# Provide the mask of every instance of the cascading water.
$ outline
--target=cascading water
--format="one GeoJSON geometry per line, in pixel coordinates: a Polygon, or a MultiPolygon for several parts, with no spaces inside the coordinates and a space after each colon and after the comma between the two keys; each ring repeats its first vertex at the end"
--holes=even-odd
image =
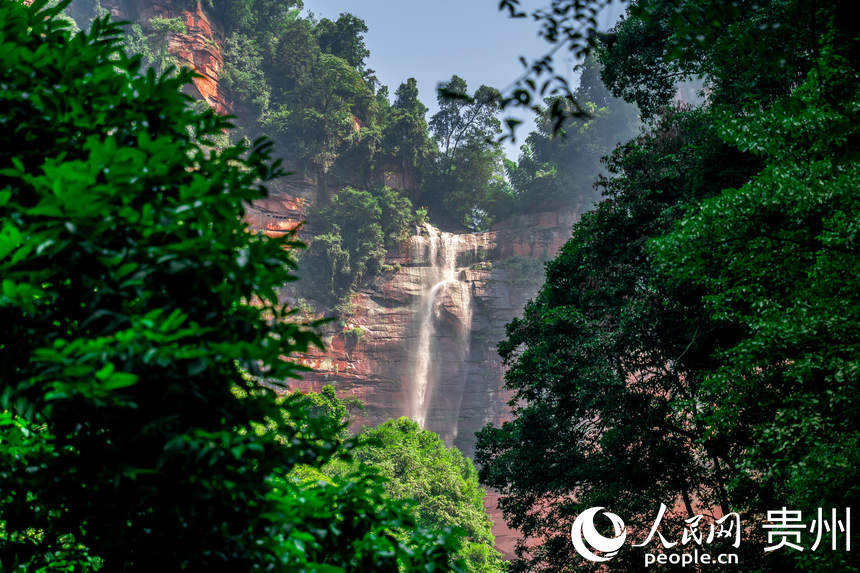
{"type": "MultiPolygon", "coordinates": [[[[424,290],[416,310],[417,335],[411,358],[410,384],[412,417],[421,427],[425,427],[434,389],[433,385],[438,379],[438,372],[434,371],[440,360],[433,361],[440,335],[438,331],[441,299],[443,295],[450,298],[455,308],[455,314],[459,321],[457,351],[455,355],[444,357],[448,361],[455,361],[461,364],[467,355],[471,321],[471,294],[469,284],[459,280],[456,266],[458,239],[456,234],[442,232],[425,222],[424,230],[427,235],[428,271],[424,279],[424,290]]],[[[418,247],[424,247],[423,236],[419,236],[418,247]]],[[[448,429],[456,436],[456,428],[448,429]]]]}

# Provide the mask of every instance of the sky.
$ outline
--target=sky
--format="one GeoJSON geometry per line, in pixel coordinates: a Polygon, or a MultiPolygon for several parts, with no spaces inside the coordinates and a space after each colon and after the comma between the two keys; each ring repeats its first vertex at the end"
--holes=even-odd
{"type": "MultiPolygon", "coordinates": [[[[511,19],[498,10],[498,0],[304,0],[306,10],[321,18],[336,19],[340,13],[349,12],[365,21],[369,29],[365,40],[371,53],[368,64],[383,84],[388,86],[392,97],[398,86],[409,77],[416,77],[422,100],[430,109],[428,118],[437,110],[436,91],[438,83],[456,74],[465,79],[471,93],[483,84],[502,89],[510,85],[523,71],[519,58],[522,54],[530,60],[542,56],[551,46],[538,36],[538,24],[530,19],[511,19]]],[[[506,154],[512,159],[517,159],[519,147],[535,125],[532,116],[515,115],[526,121],[517,131],[517,143],[506,145],[506,154]]],[[[566,53],[556,57],[556,72],[565,75],[573,88],[578,77],[572,70],[576,63],[566,53]]],[[[610,26],[620,10],[616,4],[612,13],[603,14],[599,21],[601,28],[610,26]]],[[[535,8],[546,5],[549,1],[523,0],[524,8],[535,8]]]]}

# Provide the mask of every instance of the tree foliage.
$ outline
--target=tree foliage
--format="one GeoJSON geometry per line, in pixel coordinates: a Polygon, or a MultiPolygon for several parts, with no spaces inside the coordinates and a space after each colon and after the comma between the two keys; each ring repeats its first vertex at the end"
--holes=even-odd
{"type": "Polygon", "coordinates": [[[385,489],[394,499],[415,501],[415,510],[421,525],[433,531],[446,527],[455,527],[464,532],[467,540],[458,554],[464,561],[468,571],[476,573],[495,573],[505,570],[501,557],[493,547],[492,524],[483,505],[484,491],[478,483],[477,473],[470,460],[455,448],[448,448],[437,434],[420,428],[417,423],[406,418],[386,422],[378,427],[366,429],[358,435],[352,463],[336,462],[325,472],[336,479],[351,469],[365,465],[376,470],[387,479],[385,489]]]}
{"type": "Polygon", "coordinates": [[[363,38],[364,34],[368,32],[368,27],[364,21],[348,13],[344,13],[335,21],[324,18],[318,23],[316,35],[322,52],[342,58],[352,67],[360,71],[364,69],[366,60],[370,55],[363,38]]]}
{"type": "MultiPolygon", "coordinates": [[[[713,444],[698,443],[702,433],[697,421],[699,370],[709,362],[709,344],[733,333],[724,325],[708,323],[695,303],[673,299],[653,286],[655,273],[645,253],[645,240],[666,233],[681,214],[674,206],[741,181],[738,167],[751,162],[742,155],[715,144],[703,116],[674,114],[650,135],[641,136],[616,150],[608,162],[611,178],[603,180],[605,199],[575,226],[573,235],[556,258],[546,265],[547,280],[537,298],[527,305],[523,318],[510,322],[499,352],[509,365],[505,384],[515,391],[514,420],[498,428],[485,428],[479,435],[476,457],[483,482],[504,492],[500,506],[511,524],[530,538],[546,539],[539,548],[529,548],[531,566],[564,571],[576,558],[569,545],[569,530],[558,525],[571,522],[583,509],[593,506],[610,507],[634,527],[643,528],[658,504],[678,498],[690,508],[693,500],[716,507],[726,503],[720,468],[722,463],[713,444]],[[700,326],[702,333],[691,346],[687,324],[700,326]]],[[[620,556],[612,562],[634,568],[640,556],[620,556]]]]}
{"type": "MultiPolygon", "coordinates": [[[[767,541],[756,524],[773,508],[787,506],[813,517],[819,508],[856,506],[858,346],[857,249],[857,35],[845,21],[847,5],[796,2],[736,3],[651,0],[636,3],[603,44],[604,77],[613,93],[634,100],[650,121],[645,135],[617,149],[607,163],[611,176],[602,182],[606,198],[574,228],[573,237],[547,269],[547,282],[521,318],[512,322],[500,350],[509,365],[506,383],[514,392],[514,421],[480,432],[477,457],[484,482],[503,491],[501,506],[510,523],[542,541],[535,547],[523,547],[521,566],[556,571],[586,565],[569,550],[567,523],[585,507],[604,506],[625,516],[626,523],[646,532],[661,501],[673,508],[663,525],[672,535],[684,518],[713,509],[741,512],[748,525],[741,556],[744,571],[856,571],[848,552],[761,551],[767,541]],[[669,108],[678,79],[703,77],[707,101],[702,109],[669,108]]],[[[641,556],[623,551],[609,563],[612,570],[632,570],[641,556]]]]}
{"type": "Polygon", "coordinates": [[[416,217],[409,199],[386,187],[376,189],[372,192],[353,189],[348,187],[337,192],[330,204],[319,209],[314,218],[324,228],[314,238],[303,262],[310,272],[309,277],[315,285],[324,287],[331,303],[349,295],[351,291],[369,282],[383,270],[387,252],[405,241],[416,217]]]}
{"type": "Polygon", "coordinates": [[[389,164],[399,169],[407,183],[411,183],[411,195],[413,199],[420,199],[418,192],[424,184],[437,149],[429,134],[426,117],[427,107],[420,101],[417,83],[414,78],[410,78],[398,87],[393,105],[385,111],[386,120],[382,133],[382,147],[389,164]]]}
{"type": "Polygon", "coordinates": [[[560,127],[556,125],[549,112],[558,99],[549,100],[542,110],[537,130],[527,137],[517,164],[508,166],[507,171],[516,199],[507,208],[514,213],[553,208],[567,208],[582,212],[590,209],[600,198],[594,183],[602,172],[601,161],[615,146],[626,142],[635,134],[639,122],[636,108],[611,95],[600,79],[600,65],[590,57],[581,67],[580,82],[574,93],[579,105],[589,113],[588,117],[567,119],[560,127]]]}
{"type": "Polygon", "coordinates": [[[200,113],[179,90],[191,78],[188,71],[172,77],[139,73],[141,59],[123,53],[119,27],[97,18],[90,30],[73,36],[57,16],[64,7],[48,8],[39,0],[28,6],[11,1],[0,4],[0,83],[4,92],[0,136],[0,323],[0,566],[4,571],[183,570],[395,571],[448,569],[455,539],[445,532],[431,533],[419,528],[408,510],[386,497],[379,478],[359,472],[333,486],[309,487],[287,475],[298,464],[320,467],[340,452],[339,424],[307,414],[305,399],[292,395],[279,406],[248,372],[284,381],[301,369],[283,358],[320,342],[315,333],[278,304],[276,289],[294,279],[293,236],[276,239],[250,233],[241,221],[243,205],[266,194],[264,183],[280,173],[264,142],[215,150],[209,143],[230,125],[209,111],[200,113]]]}
{"type": "Polygon", "coordinates": [[[428,191],[425,195],[431,210],[442,211],[446,216],[442,222],[448,225],[460,225],[472,230],[486,230],[491,222],[488,208],[501,195],[510,194],[504,178],[503,152],[497,138],[502,129],[497,115],[499,95],[496,90],[483,85],[470,95],[466,81],[455,75],[440,87],[438,99],[439,111],[430,118],[429,125],[439,149],[439,153],[428,191]]]}
{"type": "MultiPolygon", "coordinates": [[[[852,507],[858,498],[858,464],[860,433],[857,402],[860,307],[857,290],[860,267],[857,244],[860,174],[856,158],[857,103],[860,85],[855,67],[830,45],[802,83],[763,111],[740,120],[727,112],[718,119],[720,136],[730,145],[761,158],[764,168],[744,183],[691,207],[682,221],[669,234],[654,241],[650,249],[662,275],[671,288],[703,290],[702,301],[712,319],[732,323],[743,333],[738,339],[720,346],[703,380],[702,400],[714,406],[701,414],[707,429],[706,440],[733,445],[737,474],[732,484],[734,504],[758,513],[786,500],[811,512],[818,507],[852,507]]],[[[845,554],[796,555],[794,566],[799,570],[848,570],[845,554]]]]}

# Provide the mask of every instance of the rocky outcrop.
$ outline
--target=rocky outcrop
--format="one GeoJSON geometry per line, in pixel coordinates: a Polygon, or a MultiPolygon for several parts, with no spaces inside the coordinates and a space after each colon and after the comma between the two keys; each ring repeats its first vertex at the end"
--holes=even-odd
{"type": "Polygon", "coordinates": [[[312,179],[294,174],[273,182],[268,186],[269,194],[265,199],[257,200],[251,205],[247,206],[244,218],[251,229],[273,235],[278,235],[301,227],[300,237],[305,240],[310,240],[312,228],[305,223],[309,209],[316,201],[318,193],[318,184],[312,179]]]}
{"type": "MultiPolygon", "coordinates": [[[[224,39],[223,31],[208,17],[198,0],[194,10],[180,10],[179,15],[185,24],[186,33],[172,35],[169,41],[168,52],[178,60],[181,65],[191,67],[200,75],[192,80],[197,92],[196,96],[205,101],[219,114],[230,114],[232,109],[218,83],[223,64],[221,49],[224,39]]],[[[168,7],[167,12],[172,12],[168,7]]]]}
{"type": "Polygon", "coordinates": [[[155,17],[166,18],[181,18],[187,30],[183,33],[172,34],[168,41],[168,54],[177,59],[179,65],[192,68],[200,76],[193,79],[191,95],[208,103],[217,113],[224,114],[232,113],[232,108],[218,82],[223,66],[223,59],[221,51],[224,39],[224,33],[220,26],[209,17],[199,0],[194,3],[171,0],[103,0],[100,5],[110,13],[112,19],[116,21],[138,22],[146,31],[148,21],[155,17]]]}

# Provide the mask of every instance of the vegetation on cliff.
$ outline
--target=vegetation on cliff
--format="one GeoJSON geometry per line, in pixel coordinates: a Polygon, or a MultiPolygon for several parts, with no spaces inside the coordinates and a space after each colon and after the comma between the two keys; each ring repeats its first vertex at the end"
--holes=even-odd
{"type": "MultiPolygon", "coordinates": [[[[392,247],[387,232],[384,247],[378,240],[343,236],[342,217],[329,218],[352,200],[348,196],[338,200],[338,194],[371,193],[381,205],[397,212],[407,198],[417,210],[418,220],[427,214],[438,227],[454,230],[488,230],[492,224],[519,212],[590,208],[596,198],[590,183],[600,171],[599,159],[615,145],[632,137],[636,109],[608,95],[600,82],[596,62],[587,62],[577,96],[593,117],[587,122],[568,123],[563,131],[553,130],[553,119],[546,113],[540,131],[530,136],[518,163],[505,160],[501,146],[500,93],[485,85],[471,92],[465,81],[456,75],[443,83],[438,100],[439,111],[429,118],[413,78],[401,83],[391,100],[388,86],[381,85],[367,65],[370,54],[363,37],[369,29],[362,20],[346,12],[335,20],[315,18],[301,0],[276,3],[269,0],[213,0],[203,5],[209,16],[226,36],[220,51],[224,62],[218,83],[237,116],[233,141],[265,135],[275,141],[275,153],[286,161],[289,169],[316,180],[320,191],[308,216],[314,226],[313,252],[303,264],[324,288],[321,304],[331,306],[379,274],[379,257],[392,247]]],[[[186,33],[181,18],[155,17],[126,26],[126,51],[143,55],[144,64],[162,72],[177,63],[168,50],[170,35],[186,33]]],[[[70,11],[84,30],[93,18],[106,13],[98,0],[75,0],[70,11]]],[[[192,6],[177,2],[169,8],[175,12],[192,6]]],[[[551,97],[545,102],[544,113],[557,104],[551,97]]],[[[299,295],[318,299],[317,292],[299,295]]]]}
{"type": "Polygon", "coordinates": [[[309,249],[302,259],[303,267],[307,269],[309,279],[322,296],[328,295],[328,303],[333,305],[347,297],[354,290],[366,283],[384,269],[387,251],[405,242],[417,221],[409,200],[390,188],[384,187],[368,191],[360,191],[346,187],[335,196],[330,204],[314,213],[323,232],[315,236],[309,249]]]}
{"type": "Polygon", "coordinates": [[[516,200],[504,206],[509,214],[552,209],[570,209],[580,213],[591,209],[600,199],[600,191],[595,182],[598,176],[605,173],[600,161],[616,146],[627,142],[637,133],[639,126],[637,107],[613,96],[603,84],[600,78],[601,66],[592,58],[588,58],[580,67],[581,74],[579,84],[573,92],[579,107],[589,115],[585,118],[568,118],[558,124],[552,115],[553,104],[568,105],[557,97],[547,100],[541,110],[537,131],[528,135],[516,165],[509,164],[507,172],[516,200]]]}

